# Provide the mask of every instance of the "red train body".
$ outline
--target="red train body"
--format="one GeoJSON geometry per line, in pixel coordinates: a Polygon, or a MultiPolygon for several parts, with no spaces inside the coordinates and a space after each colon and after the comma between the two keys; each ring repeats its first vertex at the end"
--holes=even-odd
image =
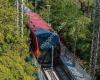
{"type": "Polygon", "coordinates": [[[48,24],[48,23],[44,21],[41,17],[42,16],[40,16],[36,13],[30,12],[26,14],[29,18],[28,23],[30,29],[38,29],[39,28],[48,30],[52,30],[52,29],[48,24]]]}

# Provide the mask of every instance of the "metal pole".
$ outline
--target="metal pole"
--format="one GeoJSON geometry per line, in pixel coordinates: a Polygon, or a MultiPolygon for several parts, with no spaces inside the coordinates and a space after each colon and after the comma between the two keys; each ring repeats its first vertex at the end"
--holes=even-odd
{"type": "Polygon", "coordinates": [[[50,24],[50,13],[51,5],[47,5],[48,9],[48,24],[50,24]]]}
{"type": "Polygon", "coordinates": [[[74,37],[75,35],[74,42],[74,48],[73,61],[73,66],[75,66],[76,57],[76,53],[77,41],[77,33],[75,29],[74,37]]]}
{"type": "Polygon", "coordinates": [[[16,0],[17,12],[17,27],[19,27],[19,2],[20,1],[16,0]]]}
{"type": "Polygon", "coordinates": [[[22,0],[21,9],[21,20],[22,18],[21,23],[21,36],[23,39],[23,33],[24,35],[23,28],[24,28],[23,21],[24,20],[23,15],[24,11],[23,13],[23,0],[22,0]]]}
{"type": "Polygon", "coordinates": [[[37,1],[35,0],[35,5],[34,12],[36,12],[37,5],[37,1]]]}
{"type": "Polygon", "coordinates": [[[52,46],[52,61],[51,68],[53,71],[53,58],[54,50],[54,46],[52,46]]]}

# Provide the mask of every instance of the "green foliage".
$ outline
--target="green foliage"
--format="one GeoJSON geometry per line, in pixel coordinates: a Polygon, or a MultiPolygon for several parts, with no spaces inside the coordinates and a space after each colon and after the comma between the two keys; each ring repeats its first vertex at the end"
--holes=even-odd
{"type": "Polygon", "coordinates": [[[8,53],[7,54],[2,56],[1,58],[0,56],[0,71],[1,69],[0,74],[1,74],[0,77],[1,80],[6,80],[4,79],[11,80],[21,80],[19,79],[24,80],[36,80],[36,78],[32,77],[33,71],[33,66],[32,68],[31,64],[25,62],[24,59],[21,58],[18,54],[14,53],[10,53],[12,52],[8,53]]]}
{"type": "Polygon", "coordinates": [[[20,27],[17,27],[16,25],[16,21],[15,21],[17,13],[16,15],[16,9],[14,5],[15,0],[0,0],[0,80],[37,80],[37,77],[33,77],[32,75],[37,73],[38,72],[34,71],[35,66],[34,68],[30,63],[26,63],[24,60],[29,53],[28,46],[28,39],[29,39],[28,37],[29,33],[25,27],[24,26],[24,31],[25,33],[23,39],[21,38],[20,31],[20,27]]]}

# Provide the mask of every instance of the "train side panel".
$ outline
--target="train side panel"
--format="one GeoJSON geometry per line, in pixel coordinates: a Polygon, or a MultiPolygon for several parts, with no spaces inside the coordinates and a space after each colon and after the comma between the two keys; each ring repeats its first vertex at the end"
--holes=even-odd
{"type": "Polygon", "coordinates": [[[37,59],[40,55],[39,47],[38,42],[36,35],[34,35],[31,31],[30,35],[30,39],[31,43],[30,43],[32,55],[36,55],[35,56],[37,59]]]}

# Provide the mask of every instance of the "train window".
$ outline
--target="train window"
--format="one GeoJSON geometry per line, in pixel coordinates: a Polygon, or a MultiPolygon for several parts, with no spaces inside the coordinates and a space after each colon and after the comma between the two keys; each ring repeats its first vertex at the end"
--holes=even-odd
{"type": "Polygon", "coordinates": [[[33,51],[34,51],[34,44],[32,39],[29,41],[31,41],[30,44],[30,50],[33,51]]]}
{"type": "Polygon", "coordinates": [[[34,46],[35,46],[34,42],[34,38],[32,32],[30,35],[30,50],[34,51],[34,46]]]}

